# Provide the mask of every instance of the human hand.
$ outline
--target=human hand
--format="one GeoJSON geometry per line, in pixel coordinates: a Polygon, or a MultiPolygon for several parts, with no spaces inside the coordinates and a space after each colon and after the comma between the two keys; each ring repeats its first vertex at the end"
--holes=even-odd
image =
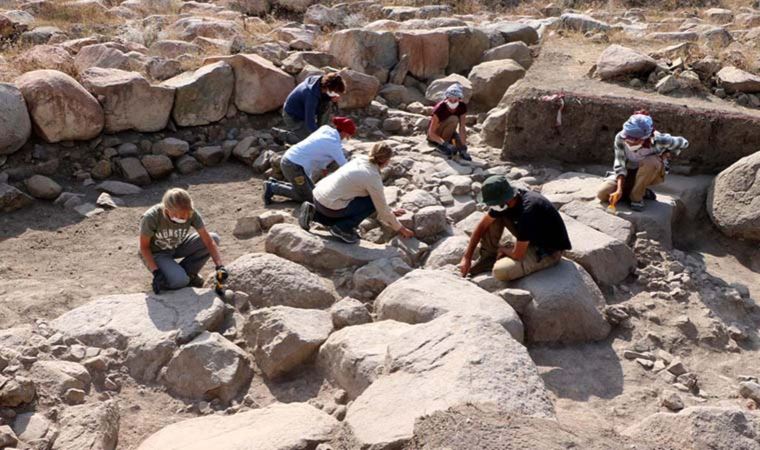
{"type": "Polygon", "coordinates": [[[406,214],[406,210],[403,209],[403,208],[400,208],[393,210],[393,214],[397,217],[399,217],[405,214],[406,214]]]}
{"type": "Polygon", "coordinates": [[[406,227],[402,226],[398,231],[399,234],[403,237],[408,239],[414,237],[414,232],[406,227]]]}
{"type": "Polygon", "coordinates": [[[157,268],[153,272],[152,288],[155,294],[159,294],[161,290],[166,284],[166,280],[165,276],[161,271],[161,270],[157,268]]]}
{"type": "Polygon", "coordinates": [[[466,257],[467,256],[463,256],[458,267],[459,267],[460,271],[462,277],[466,277],[468,274],[471,268],[471,263],[472,265],[471,259],[466,257]]]}
{"type": "Polygon", "coordinates": [[[619,201],[622,197],[622,190],[618,189],[610,195],[609,200],[609,204],[614,207],[619,201]]]}

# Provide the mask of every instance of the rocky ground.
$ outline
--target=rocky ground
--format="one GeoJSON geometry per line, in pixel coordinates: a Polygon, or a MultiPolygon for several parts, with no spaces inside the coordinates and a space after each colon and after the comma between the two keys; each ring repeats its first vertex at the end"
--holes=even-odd
{"type": "Polygon", "coordinates": [[[667,10],[612,6],[580,12],[580,5],[519,5],[504,9],[482,3],[391,8],[369,2],[330,5],[288,0],[217,2],[0,1],[4,53],[0,119],[0,448],[110,449],[239,448],[255,442],[268,449],[443,448],[515,448],[760,449],[760,386],[757,372],[760,283],[757,127],[760,123],[755,43],[760,22],[757,5],[667,10]],[[365,154],[375,141],[389,140],[397,154],[384,175],[388,202],[409,212],[400,219],[417,234],[414,240],[400,240],[373,219],[362,223],[360,246],[339,244],[318,227],[311,235],[294,225],[297,205],[285,202],[263,209],[262,180],[279,176],[279,159],[288,144],[276,129],[283,97],[302,77],[340,67],[349,84],[339,110],[359,123],[359,135],[345,145],[350,155],[365,154]],[[506,285],[485,274],[465,281],[454,269],[483,210],[474,200],[484,178],[503,173],[517,186],[542,192],[561,210],[574,247],[559,266],[506,285]],[[187,187],[210,229],[222,235],[221,249],[231,277],[222,298],[205,288],[148,296],[149,278],[137,255],[136,230],[140,215],[171,186],[187,187]],[[642,106],[652,110],[658,129],[687,137],[691,143],[644,212],[607,213],[595,200],[595,190],[611,159],[611,140],[628,114],[642,106]],[[432,105],[453,81],[463,84],[468,95],[471,163],[441,159],[423,139],[432,105]]]}

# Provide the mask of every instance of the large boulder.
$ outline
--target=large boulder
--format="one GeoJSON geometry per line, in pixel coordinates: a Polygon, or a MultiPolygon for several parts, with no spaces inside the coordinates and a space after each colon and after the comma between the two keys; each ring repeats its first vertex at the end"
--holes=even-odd
{"type": "Polygon", "coordinates": [[[456,265],[460,262],[469,243],[469,237],[459,235],[448,237],[440,241],[432,248],[428,257],[425,263],[425,268],[432,269],[442,268],[447,265],[456,265]]]}
{"type": "Polygon", "coordinates": [[[527,45],[533,45],[539,43],[539,33],[534,27],[528,24],[512,22],[499,22],[485,27],[484,30],[489,36],[491,47],[496,47],[506,43],[521,42],[527,45]]]}
{"type": "Polygon", "coordinates": [[[303,230],[296,225],[284,224],[277,224],[270,229],[266,239],[266,251],[314,269],[321,270],[331,270],[340,269],[352,266],[361,266],[378,259],[399,257],[403,254],[397,248],[378,245],[363,241],[358,244],[351,245],[318,236],[303,230]]]}
{"type": "Polygon", "coordinates": [[[130,66],[130,61],[126,54],[113,46],[105,44],[94,44],[83,47],[78,53],[74,61],[77,72],[81,74],[86,70],[93,67],[125,70],[129,70],[130,66]]]}
{"type": "Polygon", "coordinates": [[[12,186],[4,183],[0,183],[0,212],[6,213],[11,212],[29,205],[34,201],[31,197],[12,186]]]}
{"type": "Polygon", "coordinates": [[[114,399],[92,405],[82,405],[64,409],[60,417],[60,433],[55,441],[55,448],[62,450],[113,450],[117,448],[120,419],[119,406],[114,399]]]}
{"type": "Polygon", "coordinates": [[[36,132],[41,138],[50,143],[73,140],[86,140],[94,138],[104,129],[104,116],[103,111],[98,101],[73,78],[61,72],[50,70],[39,70],[26,73],[15,80],[17,86],[23,94],[36,132]]]}
{"type": "MultiPolygon", "coordinates": [[[[69,52],[63,46],[53,45],[38,45],[23,53],[13,61],[20,67],[23,67],[25,71],[44,69],[58,70],[65,73],[74,74],[77,72],[74,66],[74,59],[69,52]]],[[[2,16],[0,16],[0,21],[2,20],[2,16]]]]}
{"type": "Polygon", "coordinates": [[[573,249],[565,251],[565,256],[581,265],[592,277],[598,283],[610,286],[615,285],[623,281],[636,268],[636,258],[632,250],[626,243],[611,237],[567,215],[562,215],[573,249]]]}
{"type": "Polygon", "coordinates": [[[526,349],[499,325],[488,318],[450,313],[433,321],[414,327],[390,343],[387,360],[388,374],[375,380],[349,407],[346,420],[361,448],[400,448],[412,437],[415,420],[427,414],[465,404],[495,404],[504,413],[553,418],[554,412],[550,398],[526,349]]]}
{"type": "Polygon", "coordinates": [[[5,83],[0,83],[0,155],[12,154],[21,148],[31,135],[31,123],[24,98],[20,90],[11,84],[5,83]]]}
{"type": "Polygon", "coordinates": [[[452,74],[443,78],[436,79],[429,84],[425,94],[426,99],[436,103],[444,100],[445,90],[454,83],[461,84],[464,96],[463,101],[468,104],[472,96],[472,83],[464,76],[457,74],[452,74]]]}
{"type": "Polygon", "coordinates": [[[414,214],[414,229],[415,237],[429,244],[435,242],[438,236],[445,232],[448,226],[446,215],[446,209],[442,206],[429,206],[422,208],[414,214]]]}
{"type": "Polygon", "coordinates": [[[51,328],[68,337],[77,339],[86,345],[99,348],[114,348],[126,351],[126,365],[133,377],[142,381],[154,381],[161,367],[168,362],[174,351],[180,344],[188,342],[205,330],[214,329],[221,324],[224,316],[224,304],[211,290],[187,288],[158,295],[141,293],[117,295],[102,297],[68,312],[49,323],[51,328]]]}
{"type": "Polygon", "coordinates": [[[448,74],[456,73],[464,75],[473,67],[481,62],[483,54],[490,48],[490,41],[488,35],[479,29],[470,27],[445,28],[445,30],[449,38],[449,63],[446,70],[448,74]]]}
{"type": "Polygon", "coordinates": [[[238,54],[233,56],[215,57],[205,59],[203,65],[220,61],[225,61],[233,68],[235,77],[234,101],[238,110],[252,114],[263,114],[280,108],[284,103],[288,95],[296,85],[293,77],[275,66],[270,62],[262,57],[254,54],[238,54]]]}
{"type": "Polygon", "coordinates": [[[615,44],[606,48],[600,55],[597,61],[596,72],[602,80],[608,80],[628,76],[644,76],[655,70],[657,63],[653,58],[647,55],[632,49],[615,44]]]}
{"type": "Polygon", "coordinates": [[[683,410],[676,414],[662,412],[651,415],[639,423],[623,431],[624,435],[640,439],[660,448],[731,450],[741,449],[752,450],[760,450],[760,416],[757,412],[749,411],[743,408],[731,407],[695,406],[683,410]]]}
{"type": "Polygon", "coordinates": [[[252,253],[240,257],[227,266],[230,276],[226,283],[228,289],[245,292],[249,296],[249,300],[254,307],[263,307],[279,305],[302,308],[314,308],[318,309],[330,307],[335,302],[335,295],[318,275],[312,273],[301,265],[275,255],[262,253],[252,253]]]}
{"type": "Polygon", "coordinates": [[[488,109],[490,109],[498,105],[503,95],[510,86],[525,76],[525,68],[513,60],[508,59],[484,62],[473,67],[468,78],[472,84],[473,92],[472,99],[476,102],[488,109]]]}
{"type": "Polygon", "coordinates": [[[541,189],[541,194],[551,201],[556,207],[560,207],[575,200],[590,201],[596,199],[599,186],[604,178],[597,176],[579,172],[567,172],[544,184],[541,189]]]}
{"type": "Polygon", "coordinates": [[[36,448],[51,448],[53,442],[58,435],[59,431],[42,413],[29,412],[16,415],[12,428],[19,440],[26,443],[34,443],[40,446],[36,448]]]}
{"type": "Polygon", "coordinates": [[[224,39],[231,40],[240,35],[240,30],[238,24],[232,21],[208,17],[199,17],[194,16],[181,18],[171,25],[168,29],[169,32],[174,34],[181,40],[189,42],[198,37],[202,37],[214,39],[224,39]]]}
{"type": "Polygon", "coordinates": [[[389,320],[382,321],[344,328],[332,334],[320,348],[317,360],[317,365],[329,379],[347,392],[350,398],[356,398],[371,384],[383,374],[389,345],[401,336],[414,327],[410,324],[389,320]]]}
{"type": "Polygon", "coordinates": [[[728,66],[722,68],[717,74],[718,83],[729,93],[755,93],[760,92],[760,76],[755,75],[732,66],[728,66]]]}
{"type": "Polygon", "coordinates": [[[565,13],[560,16],[560,25],[564,28],[582,32],[605,32],[610,30],[610,25],[604,22],[595,19],[588,15],[573,13],[565,13]]]}
{"type": "Polygon", "coordinates": [[[219,398],[224,404],[229,403],[250,380],[253,374],[247,354],[237,346],[233,344],[219,334],[204,331],[193,340],[177,350],[162,373],[162,379],[171,392],[178,396],[194,399],[208,399],[219,398]]]}
{"type": "Polygon", "coordinates": [[[389,32],[379,32],[360,29],[347,29],[334,33],[330,42],[329,53],[336,57],[340,64],[351,69],[376,77],[381,84],[387,81],[389,72],[398,60],[397,44],[394,35],[389,32]]]}
{"type": "Polygon", "coordinates": [[[246,340],[253,351],[257,364],[264,374],[270,379],[278,377],[290,371],[310,359],[333,331],[332,320],[329,312],[319,310],[294,308],[283,306],[275,306],[254,311],[250,315],[243,331],[246,340]]]}
{"type": "Polygon", "coordinates": [[[397,32],[396,37],[398,41],[398,47],[399,57],[406,55],[409,59],[408,71],[415,77],[419,79],[424,80],[438,74],[444,74],[449,62],[449,39],[446,33],[441,31],[427,30],[421,31],[413,31],[397,32]]]}
{"type": "Polygon", "coordinates": [[[529,69],[533,62],[533,58],[529,47],[523,42],[511,42],[488,50],[483,57],[483,62],[508,59],[514,60],[524,68],[529,69]]]}
{"type": "Polygon", "coordinates": [[[707,201],[707,211],[712,221],[724,234],[733,237],[755,240],[760,240],[760,151],[739,160],[723,171],[716,177],[708,192],[707,201]]]}
{"type": "Polygon", "coordinates": [[[560,208],[561,212],[592,228],[626,244],[631,244],[635,231],[633,224],[629,221],[612,214],[608,213],[598,204],[579,201],[571,201],[560,208]]]}
{"type": "Polygon", "coordinates": [[[150,55],[163,57],[169,59],[175,59],[181,56],[201,55],[203,49],[198,45],[188,42],[177,40],[159,40],[150,45],[149,51],[150,55]]]}
{"type": "Polygon", "coordinates": [[[174,105],[171,115],[178,126],[191,126],[206,125],[221,120],[226,114],[235,83],[235,77],[231,66],[225,62],[219,62],[204,66],[193,72],[187,72],[165,81],[162,85],[176,89],[174,105]]]}
{"type": "Polygon", "coordinates": [[[603,295],[588,273],[575,262],[563,259],[559,264],[515,281],[511,287],[528,291],[533,295],[533,300],[520,312],[525,328],[525,339],[529,342],[563,342],[561,343],[596,341],[606,338],[611,328],[601,313],[606,304],[603,295]]]}
{"type": "Polygon", "coordinates": [[[153,86],[139,73],[115,69],[89,68],[80,76],[83,86],[100,101],[105,115],[105,132],[110,133],[131,130],[142,132],[155,132],[164,129],[168,123],[174,101],[174,89],[166,86],[157,85],[153,86]]]}
{"type": "Polygon", "coordinates": [[[302,403],[276,403],[265,407],[231,415],[212,415],[186,420],[167,426],[149,437],[139,445],[138,450],[193,450],[226,449],[288,450],[306,448],[315,448],[318,444],[329,440],[338,425],[337,420],[324,412],[308,404],[302,403]]]}
{"type": "Polygon", "coordinates": [[[381,85],[377,78],[354,70],[344,68],[339,73],[345,82],[346,88],[346,92],[341,97],[338,103],[338,107],[347,109],[358,108],[364,108],[370,105],[379,92],[381,85]]]}
{"type": "Polygon", "coordinates": [[[80,364],[75,362],[54,360],[42,360],[34,363],[30,369],[30,375],[35,380],[35,384],[38,396],[42,397],[47,401],[52,401],[59,400],[68,390],[73,389],[84,391],[88,391],[91,383],[91,376],[85,367],[80,364]]]}
{"type": "Polygon", "coordinates": [[[460,277],[448,272],[437,270],[418,269],[408,274],[385,289],[375,300],[375,311],[379,320],[389,319],[414,324],[428,322],[448,312],[454,312],[465,315],[474,315],[487,317],[503,326],[518,341],[523,342],[523,327],[520,319],[512,308],[499,297],[488,292],[460,277]]]}
{"type": "Polygon", "coordinates": [[[413,269],[400,257],[395,257],[388,259],[380,259],[372,262],[359,268],[354,272],[353,279],[354,290],[369,294],[373,297],[377,295],[389,285],[396,281],[404,275],[413,269]]]}

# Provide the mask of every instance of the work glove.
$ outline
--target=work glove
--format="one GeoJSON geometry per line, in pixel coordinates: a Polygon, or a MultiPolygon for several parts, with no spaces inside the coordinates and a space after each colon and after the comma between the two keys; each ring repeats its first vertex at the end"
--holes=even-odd
{"type": "Polygon", "coordinates": [[[226,269],[223,265],[219,265],[215,267],[216,273],[216,279],[222,282],[226,281],[228,279],[229,275],[228,271],[226,269]]]}
{"type": "Polygon", "coordinates": [[[160,269],[157,269],[152,272],[153,273],[152,288],[155,294],[159,294],[162,289],[166,286],[167,282],[165,276],[160,269]]]}

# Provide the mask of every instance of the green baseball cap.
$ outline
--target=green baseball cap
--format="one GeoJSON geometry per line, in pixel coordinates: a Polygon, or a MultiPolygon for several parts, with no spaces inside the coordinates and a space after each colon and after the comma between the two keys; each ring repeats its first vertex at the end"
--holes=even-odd
{"type": "Polygon", "coordinates": [[[515,196],[515,192],[507,180],[503,175],[495,175],[488,178],[484,181],[480,192],[477,196],[478,201],[489,206],[494,206],[504,204],[515,196]]]}

